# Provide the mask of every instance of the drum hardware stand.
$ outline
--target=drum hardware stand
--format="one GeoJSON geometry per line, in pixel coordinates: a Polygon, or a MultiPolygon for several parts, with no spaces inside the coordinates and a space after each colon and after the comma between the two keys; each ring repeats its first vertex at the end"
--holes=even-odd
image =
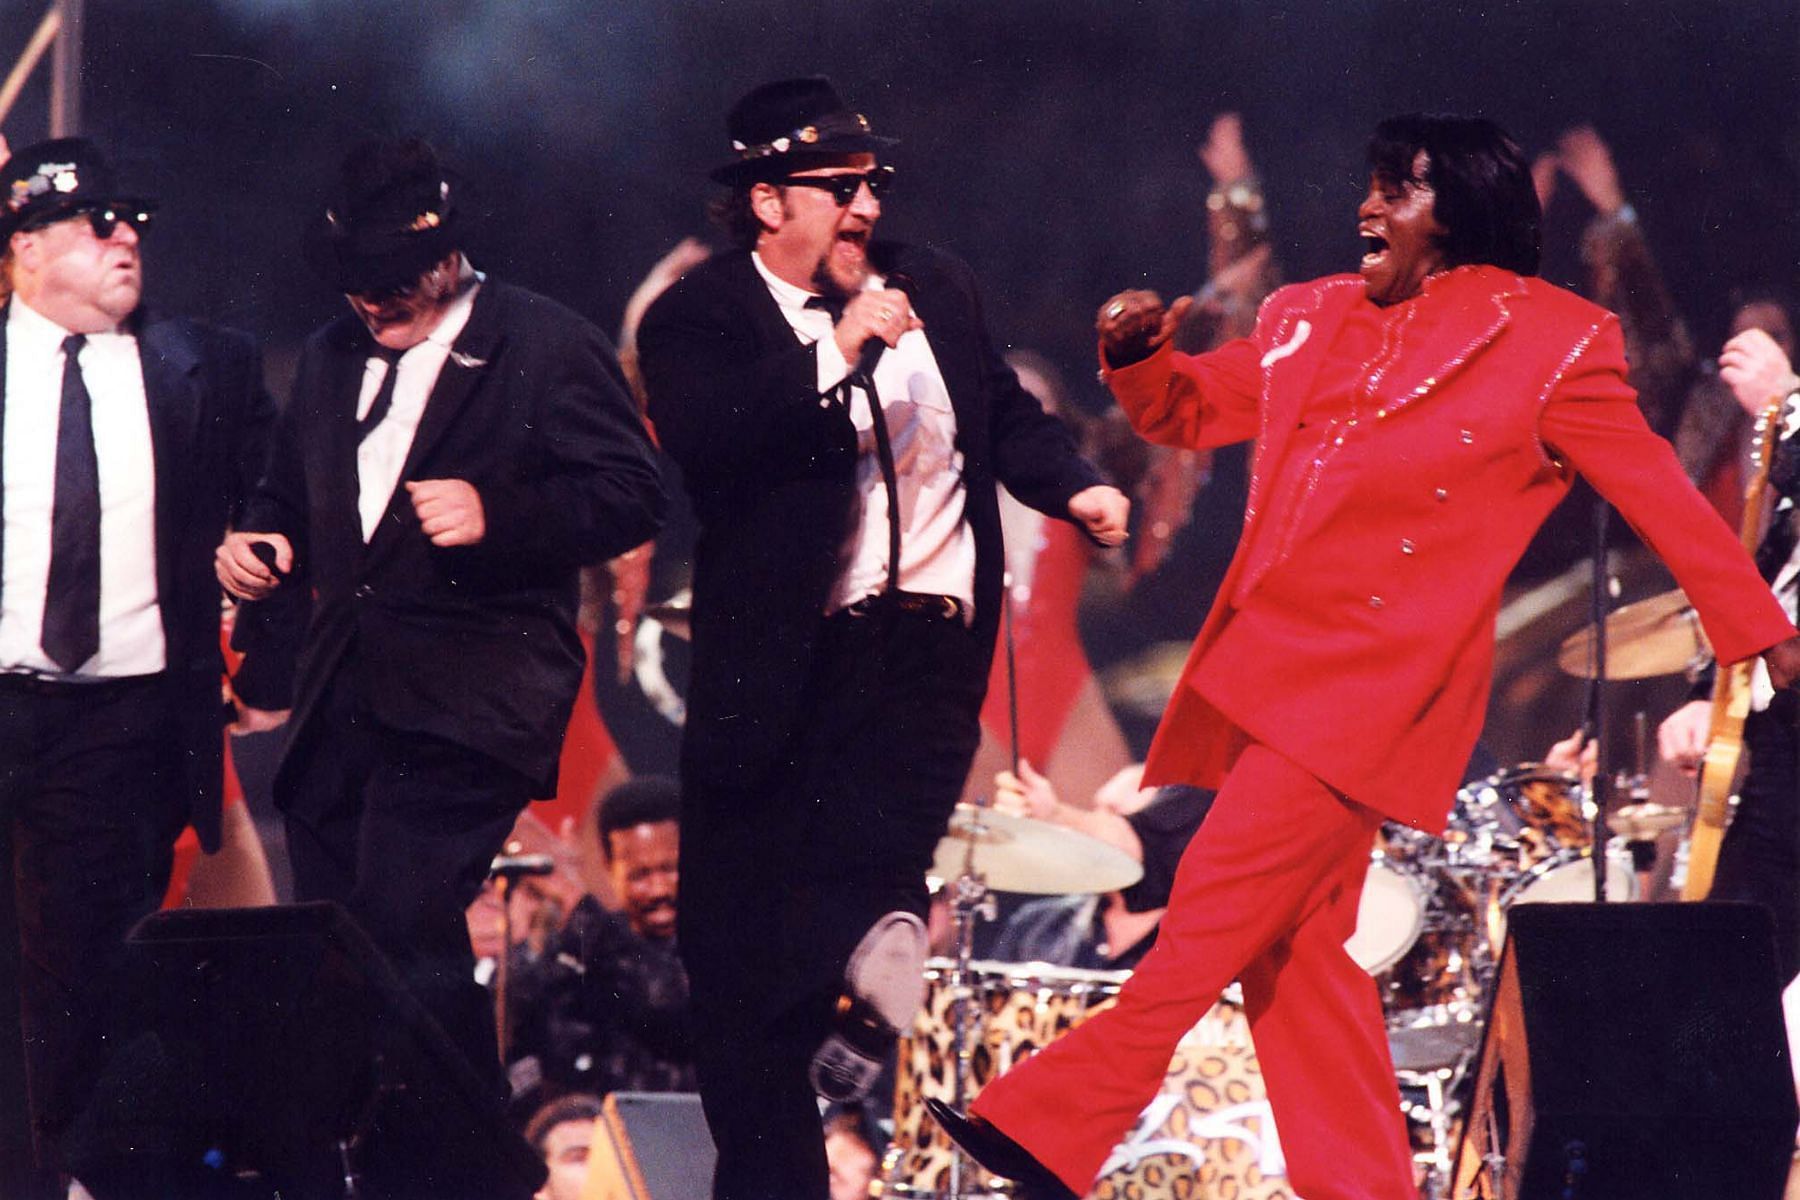
{"type": "MultiPolygon", "coordinates": [[[[981,1021],[981,1002],[974,985],[972,970],[974,932],[977,918],[993,920],[997,913],[996,902],[981,873],[975,870],[973,860],[975,848],[986,828],[981,822],[978,806],[961,873],[946,884],[955,938],[955,952],[950,977],[952,1001],[952,1042],[955,1063],[952,1104],[959,1112],[967,1111],[970,1063],[981,1021]]],[[[962,1200],[988,1194],[963,1191],[965,1164],[971,1162],[960,1146],[953,1146],[947,1200],[962,1200]]]]}
{"type": "MultiPolygon", "coordinates": [[[[1636,761],[1634,774],[1620,772],[1614,786],[1627,797],[1628,802],[1614,811],[1607,823],[1610,831],[1623,840],[1630,853],[1633,869],[1639,877],[1640,895],[1649,896],[1650,881],[1657,859],[1657,839],[1666,832],[1680,828],[1688,822],[1685,810],[1652,801],[1648,768],[1648,715],[1640,709],[1634,716],[1636,761]]],[[[1686,857],[1678,851],[1678,863],[1686,857]]]]}
{"type": "MultiPolygon", "coordinates": [[[[969,1096],[970,1062],[981,1022],[981,1002],[974,986],[972,972],[974,930],[978,918],[993,921],[997,915],[996,902],[983,874],[975,869],[973,853],[987,831],[981,815],[988,805],[984,798],[977,800],[961,871],[947,886],[956,948],[950,978],[952,1001],[952,1042],[955,1062],[951,1105],[959,1112],[966,1112],[969,1096]]],[[[1019,771],[1019,720],[1014,635],[1013,577],[1010,570],[1003,574],[1003,626],[1009,722],[1009,767],[1016,778],[1019,771]]],[[[953,1144],[947,1200],[963,1200],[978,1193],[964,1191],[965,1167],[973,1162],[961,1147],[953,1144]]]]}
{"type": "Polygon", "coordinates": [[[1476,1063],[1477,1047],[1470,1047],[1459,1056],[1453,1065],[1425,1071],[1396,1071],[1399,1082],[1406,1086],[1419,1088],[1425,1092],[1424,1105],[1410,1106],[1407,1115],[1429,1129],[1432,1141],[1430,1150],[1414,1152],[1413,1161],[1426,1167],[1420,1194],[1433,1200],[1448,1200],[1455,1169],[1451,1120],[1462,1104],[1465,1085],[1472,1077],[1470,1070],[1476,1063]]]}

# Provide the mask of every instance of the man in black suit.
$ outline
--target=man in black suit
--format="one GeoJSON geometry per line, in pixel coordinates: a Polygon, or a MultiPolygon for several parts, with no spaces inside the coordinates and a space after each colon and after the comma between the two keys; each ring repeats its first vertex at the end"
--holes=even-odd
{"type": "MultiPolygon", "coordinates": [[[[157,908],[169,879],[175,838],[191,821],[208,851],[218,848],[224,711],[221,703],[220,594],[210,569],[212,549],[239,511],[262,463],[273,413],[256,347],[238,334],[144,312],[139,239],[155,206],[121,189],[100,150],[84,139],[57,139],[22,148],[0,168],[0,234],[13,296],[0,312],[0,497],[0,857],[11,873],[0,908],[0,1030],[24,1028],[34,1130],[45,1169],[55,1166],[55,1141],[76,1112],[96,1074],[113,967],[130,926],[157,908]]],[[[18,1141],[26,1102],[18,1041],[0,1048],[0,1195],[50,1194],[51,1176],[28,1179],[31,1155],[18,1141]]]]}
{"type": "Polygon", "coordinates": [[[243,527],[218,547],[219,580],[250,604],[238,623],[240,698],[261,709],[293,706],[290,737],[274,786],[287,823],[297,899],[337,899],[358,919],[485,1079],[502,1087],[492,1015],[478,985],[463,914],[527,799],[549,795],[585,660],[575,625],[578,568],[640,544],[655,533],[664,502],[649,443],[604,335],[556,302],[481,276],[464,257],[460,185],[423,141],[366,142],[346,156],[336,192],[307,242],[313,266],[347,296],[350,310],[309,339],[264,478],[243,527]],[[311,616],[290,685],[297,616],[310,599],[311,616]]]}
{"type": "Polygon", "coordinates": [[[691,980],[700,1089],[719,1154],[715,1196],[787,1200],[826,1196],[826,1165],[814,1092],[845,1100],[868,1088],[885,1043],[910,1021],[923,989],[925,871],[969,770],[1001,606],[1002,555],[995,481],[1038,510],[1074,520],[1104,544],[1122,539],[1128,503],[1079,457],[1070,436],[1023,391],[990,342],[970,271],[954,258],[924,249],[870,242],[891,170],[877,161],[886,145],[823,79],[795,79],[752,90],[727,117],[736,157],[713,175],[732,190],[717,210],[739,247],[695,267],[646,314],[638,343],[653,423],[684,475],[701,527],[693,585],[693,668],[684,744],[680,943],[691,980]]]}

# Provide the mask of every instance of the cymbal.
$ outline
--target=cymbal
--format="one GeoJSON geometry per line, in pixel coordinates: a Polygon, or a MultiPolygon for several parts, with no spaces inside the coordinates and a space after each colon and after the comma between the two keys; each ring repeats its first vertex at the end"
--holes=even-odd
{"type": "Polygon", "coordinates": [[[1639,802],[1622,806],[1607,815],[1606,824],[1613,834],[1624,837],[1629,841],[1651,841],[1661,834],[1685,825],[1689,815],[1685,809],[1654,802],[1639,802]]]}
{"type": "Polygon", "coordinates": [[[945,836],[939,841],[930,874],[945,881],[962,875],[967,862],[995,890],[1035,894],[1098,893],[1128,887],[1142,877],[1142,866],[1126,852],[1098,839],[1048,822],[958,803],[945,836]]]}
{"type": "Polygon", "coordinates": [[[667,633],[684,640],[692,640],[692,605],[691,594],[684,590],[666,601],[646,606],[642,611],[642,616],[659,622],[667,633]]]}
{"type": "MultiPolygon", "coordinates": [[[[1677,589],[1615,609],[1606,619],[1606,677],[1613,680],[1638,679],[1683,672],[1711,657],[1712,649],[1683,590],[1677,589]]],[[[1558,664],[1564,672],[1583,678],[1592,677],[1594,626],[1588,625],[1564,640],[1558,654],[1558,664]]]]}

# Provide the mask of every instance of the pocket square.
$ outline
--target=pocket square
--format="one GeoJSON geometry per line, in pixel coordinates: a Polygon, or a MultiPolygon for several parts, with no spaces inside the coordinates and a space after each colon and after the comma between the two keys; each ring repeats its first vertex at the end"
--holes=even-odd
{"type": "Polygon", "coordinates": [[[1292,336],[1288,341],[1269,350],[1260,360],[1260,365],[1265,369],[1298,351],[1309,338],[1312,327],[1309,321],[1302,319],[1297,322],[1292,336]]]}

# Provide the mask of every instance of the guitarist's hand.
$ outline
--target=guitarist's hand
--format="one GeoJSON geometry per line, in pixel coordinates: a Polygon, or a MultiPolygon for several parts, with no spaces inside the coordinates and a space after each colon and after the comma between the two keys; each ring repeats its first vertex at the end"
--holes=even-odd
{"type": "Polygon", "coordinates": [[[1800,679],[1800,634],[1770,647],[1763,656],[1770,673],[1771,681],[1776,689],[1783,689],[1794,686],[1800,679]]]}
{"type": "Polygon", "coordinates": [[[1695,777],[1704,758],[1710,735],[1712,704],[1710,700],[1696,699],[1676,710],[1658,727],[1658,747],[1660,756],[1688,776],[1695,777]]]}

